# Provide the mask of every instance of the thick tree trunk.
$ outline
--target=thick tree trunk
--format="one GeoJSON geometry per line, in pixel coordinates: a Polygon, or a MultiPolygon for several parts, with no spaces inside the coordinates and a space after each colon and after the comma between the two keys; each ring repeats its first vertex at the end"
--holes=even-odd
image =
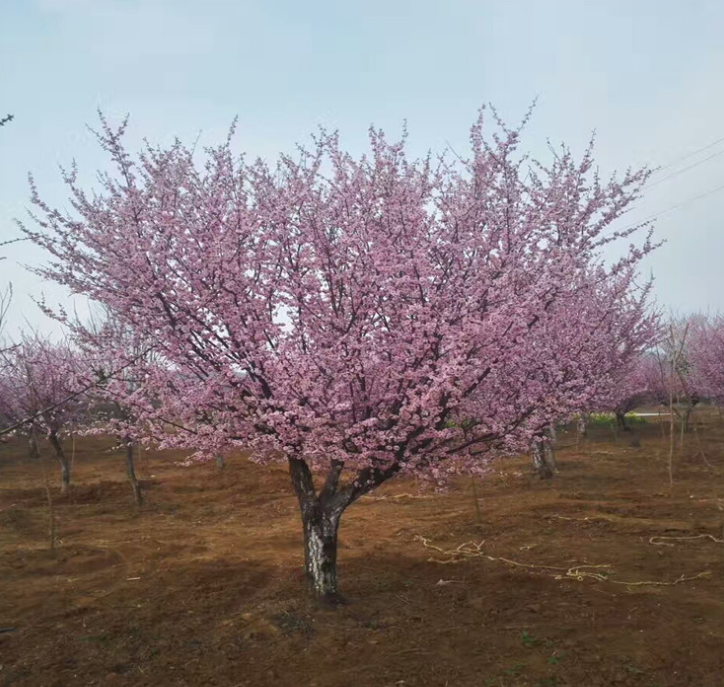
{"type": "Polygon", "coordinates": [[[547,461],[546,453],[546,449],[544,442],[534,441],[531,448],[531,455],[535,469],[541,479],[551,479],[554,473],[552,468],[547,461]]]}
{"type": "Polygon", "coordinates": [[[400,465],[396,463],[384,469],[371,467],[361,470],[350,483],[340,486],[340,477],[345,464],[333,460],[323,487],[317,493],[311,471],[304,460],[289,456],[290,477],[299,502],[304,534],[305,568],[310,590],[314,596],[327,603],[336,604],[342,602],[338,590],[337,565],[338,533],[341,516],[345,509],[358,498],[381,484],[399,471],[400,465]]]}
{"type": "Polygon", "coordinates": [[[49,435],[49,440],[56,453],[56,456],[61,467],[61,494],[66,494],[70,491],[71,475],[70,465],[66,457],[60,440],[56,432],[51,431],[49,435]]]}
{"type": "Polygon", "coordinates": [[[316,508],[303,519],[305,554],[305,568],[310,587],[317,596],[333,601],[338,600],[337,562],[338,531],[341,514],[333,511],[327,512],[323,509],[316,508]]]}
{"type": "Polygon", "coordinates": [[[623,431],[630,431],[630,428],[626,422],[625,413],[620,411],[615,411],[616,422],[619,428],[623,431]]]}
{"type": "Polygon", "coordinates": [[[315,489],[312,475],[305,461],[297,459],[289,459],[290,475],[299,501],[304,535],[305,569],[310,589],[314,595],[323,600],[334,603],[339,600],[337,580],[337,550],[339,522],[343,511],[351,501],[350,497],[342,498],[333,498],[341,495],[336,491],[342,466],[333,466],[324,488],[318,495],[315,489]]]}
{"type": "Polygon", "coordinates": [[[133,443],[127,436],[124,440],[126,447],[126,463],[129,480],[131,484],[135,503],[139,506],[143,505],[143,496],[141,487],[137,479],[134,462],[133,447],[133,443]]]}

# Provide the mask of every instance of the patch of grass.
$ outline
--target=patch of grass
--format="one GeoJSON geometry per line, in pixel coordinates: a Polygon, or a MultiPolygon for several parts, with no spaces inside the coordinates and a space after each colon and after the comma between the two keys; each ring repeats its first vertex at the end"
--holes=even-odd
{"type": "Polygon", "coordinates": [[[103,645],[109,644],[113,638],[107,633],[103,633],[98,635],[82,635],[78,637],[79,640],[84,642],[95,643],[103,645]]]}
{"type": "Polygon", "coordinates": [[[632,412],[625,415],[626,422],[631,426],[641,426],[649,424],[649,419],[632,412]]]}
{"type": "Polygon", "coordinates": [[[521,632],[521,638],[524,645],[530,648],[534,647],[540,644],[540,640],[534,638],[526,631],[521,632]]]}
{"type": "Polygon", "coordinates": [[[519,676],[524,667],[525,667],[523,663],[516,663],[509,668],[504,670],[504,674],[510,676],[515,677],[519,676]]]}
{"type": "Polygon", "coordinates": [[[539,680],[535,683],[535,687],[556,687],[560,684],[559,679],[555,676],[549,676],[551,677],[546,677],[539,680]]]}
{"type": "MultiPolygon", "coordinates": [[[[615,414],[611,413],[592,413],[589,417],[587,423],[589,427],[609,427],[616,424],[616,419],[615,414]]],[[[633,412],[625,414],[625,419],[628,426],[642,426],[648,424],[648,419],[633,412]]]]}
{"type": "Polygon", "coordinates": [[[634,662],[627,658],[624,663],[624,669],[631,674],[636,675],[641,675],[645,673],[645,670],[636,665],[634,662]]]}

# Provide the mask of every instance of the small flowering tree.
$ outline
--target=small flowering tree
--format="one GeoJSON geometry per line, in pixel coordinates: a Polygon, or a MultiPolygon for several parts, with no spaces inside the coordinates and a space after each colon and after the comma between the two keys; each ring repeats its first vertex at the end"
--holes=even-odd
{"type": "Polygon", "coordinates": [[[595,409],[613,412],[619,429],[626,431],[631,430],[626,421],[626,415],[639,406],[652,402],[662,403],[666,395],[665,380],[662,373],[660,361],[653,351],[647,351],[634,357],[629,364],[621,368],[610,380],[609,384],[600,398],[596,399],[595,409]]]}
{"type": "Polygon", "coordinates": [[[552,408],[544,414],[531,416],[535,433],[530,452],[536,469],[541,478],[550,479],[555,471],[556,423],[563,423],[599,407],[602,402],[614,405],[619,402],[620,382],[635,367],[642,354],[659,337],[659,319],[655,313],[647,314],[643,309],[645,298],[631,300],[620,290],[623,282],[603,280],[594,272],[575,288],[576,298],[566,299],[565,308],[558,318],[553,318],[543,338],[551,344],[545,358],[560,361],[569,360],[565,366],[544,367],[541,374],[550,388],[567,389],[566,400],[558,403],[558,416],[552,408]],[[570,308],[585,321],[598,323],[596,327],[580,329],[571,325],[570,308]]]}
{"type": "Polygon", "coordinates": [[[662,403],[669,405],[671,413],[680,416],[682,439],[684,433],[689,431],[690,419],[694,409],[700,400],[701,392],[698,387],[699,379],[695,372],[691,355],[692,347],[692,329],[702,320],[701,316],[695,315],[671,320],[666,336],[662,339],[658,353],[660,371],[658,386],[652,378],[652,386],[662,403]],[[683,405],[683,411],[679,409],[683,405]]]}
{"type": "Polygon", "coordinates": [[[74,342],[83,356],[72,373],[72,387],[78,391],[82,392],[88,406],[89,425],[82,430],[86,434],[104,433],[116,436],[126,455],[126,468],[135,501],[138,506],[143,504],[142,488],[137,478],[134,459],[134,445],[145,436],[143,424],[138,419],[135,396],[147,396],[141,391],[145,367],[153,364],[152,345],[107,311],[100,322],[93,318],[85,325],[76,320],[70,324],[74,342]]]}
{"type": "Polygon", "coordinates": [[[248,448],[259,463],[286,461],[301,510],[307,572],[314,592],[330,599],[337,595],[337,535],[341,514],[351,503],[399,473],[441,481],[458,472],[482,474],[496,455],[527,450],[540,428],[589,402],[593,369],[612,349],[596,346],[615,321],[634,331],[647,328],[646,293],[635,288],[636,264],[653,246],[646,240],[608,268],[600,257],[603,247],[634,232],[606,232],[635,198],[648,176],[644,170],[602,182],[594,172],[591,148],[578,163],[564,148],[547,167],[518,154],[520,132],[502,124],[491,139],[484,137],[482,115],[471,131],[471,153],[466,160],[407,159],[403,142],[389,143],[382,131],[370,130],[370,153],[356,160],[341,148],[337,137],[323,132],[296,157],[282,156],[275,167],[233,158],[229,141],[208,151],[206,165],[198,167],[192,151],[178,142],[167,149],[147,148],[134,160],[121,145],[125,124],[115,131],[104,122],[98,139],[115,164],[117,174],[102,177],[102,189],[90,195],[79,187],[74,169],[65,175],[72,196],[73,214],[63,214],[44,203],[33,186],[37,228],[23,227],[27,235],[51,254],[54,262],[38,272],[110,308],[124,324],[152,338],[165,365],[144,379],[146,399],[136,398],[138,418],[150,428],[172,420],[178,431],[166,434],[162,445],[191,447],[208,458],[233,445],[248,448]]]}
{"type": "Polygon", "coordinates": [[[22,422],[21,427],[29,436],[31,456],[38,456],[37,434],[42,433],[47,437],[55,453],[61,468],[61,493],[68,493],[71,481],[71,466],[64,449],[63,440],[66,433],[85,416],[85,403],[79,398],[72,398],[71,377],[79,362],[76,352],[66,343],[55,344],[36,336],[32,336],[9,348],[2,355],[3,362],[0,383],[0,415],[8,427],[22,422]]]}
{"type": "Polygon", "coordinates": [[[703,396],[720,406],[724,405],[724,315],[719,314],[711,317],[696,317],[691,319],[690,324],[688,353],[693,383],[703,396]]]}

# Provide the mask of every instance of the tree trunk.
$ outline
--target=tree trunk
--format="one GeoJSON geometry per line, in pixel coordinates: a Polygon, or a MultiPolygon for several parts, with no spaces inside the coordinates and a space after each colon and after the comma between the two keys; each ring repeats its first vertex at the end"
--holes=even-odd
{"type": "Polygon", "coordinates": [[[70,489],[71,475],[70,466],[66,457],[60,440],[56,432],[51,431],[49,435],[49,440],[55,451],[56,455],[61,467],[61,494],[68,494],[70,489]]]}
{"type": "Polygon", "coordinates": [[[577,432],[580,437],[587,437],[587,423],[585,418],[581,414],[577,421],[577,432]]]}
{"type": "Polygon", "coordinates": [[[305,569],[311,589],[318,596],[331,601],[338,600],[337,564],[338,531],[341,514],[332,510],[328,512],[321,508],[313,508],[308,514],[303,516],[305,555],[305,569]]]}
{"type": "Polygon", "coordinates": [[[555,451],[557,443],[557,433],[554,425],[551,425],[547,431],[548,440],[545,442],[544,451],[544,459],[553,473],[557,472],[557,468],[555,455],[555,451]]]}
{"type": "Polygon", "coordinates": [[[555,457],[555,448],[552,442],[546,442],[544,446],[543,459],[547,465],[551,473],[554,474],[557,470],[556,462],[555,457]]]}
{"type": "Polygon", "coordinates": [[[625,413],[620,411],[616,411],[615,414],[617,426],[623,431],[630,431],[630,427],[628,425],[626,421],[625,413]]]}
{"type": "Polygon", "coordinates": [[[143,497],[142,490],[135,473],[133,450],[133,443],[127,436],[124,440],[126,447],[126,461],[128,477],[131,484],[135,503],[139,506],[143,505],[143,497]]]}
{"type": "Polygon", "coordinates": [[[221,471],[225,468],[225,461],[223,455],[219,454],[216,454],[215,459],[216,465],[218,470],[221,471]]]}
{"type": "Polygon", "coordinates": [[[341,461],[333,461],[323,486],[317,493],[312,474],[305,460],[289,457],[290,477],[299,502],[304,535],[305,569],[310,591],[323,602],[335,605],[342,601],[338,591],[337,564],[338,532],[341,516],[345,509],[358,498],[381,484],[399,471],[400,465],[396,463],[384,469],[370,467],[362,469],[351,482],[342,487],[339,482],[344,465],[341,461]]]}
{"type": "Polygon", "coordinates": [[[342,513],[351,500],[347,498],[334,498],[338,493],[336,489],[342,468],[340,464],[335,472],[334,465],[326,483],[335,482],[330,489],[326,486],[318,495],[315,489],[312,475],[306,463],[302,460],[289,458],[291,480],[299,501],[304,535],[305,569],[309,587],[313,594],[322,600],[334,603],[339,600],[337,578],[337,549],[339,524],[342,513]]]}
{"type": "Polygon", "coordinates": [[[687,404],[686,408],[682,417],[682,433],[690,433],[690,423],[691,417],[693,410],[693,405],[687,404]]]}
{"type": "Polygon", "coordinates": [[[531,454],[534,466],[538,474],[541,479],[551,479],[553,476],[553,471],[547,460],[545,455],[546,449],[543,442],[538,441],[534,441],[531,448],[531,454]]]}
{"type": "Polygon", "coordinates": [[[36,427],[32,424],[30,431],[28,439],[29,445],[29,455],[31,459],[36,460],[40,458],[40,456],[37,439],[37,431],[36,427]]]}

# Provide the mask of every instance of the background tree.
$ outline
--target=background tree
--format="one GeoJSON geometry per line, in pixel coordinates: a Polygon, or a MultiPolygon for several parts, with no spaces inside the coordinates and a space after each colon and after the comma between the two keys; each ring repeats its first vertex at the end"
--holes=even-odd
{"type": "Polygon", "coordinates": [[[88,423],[83,430],[84,434],[110,434],[116,437],[125,454],[127,475],[130,482],[135,503],[139,506],[143,504],[143,494],[141,485],[137,477],[134,456],[134,447],[144,435],[142,424],[136,414],[133,397],[138,394],[143,382],[143,366],[153,364],[152,347],[110,312],[105,311],[85,325],[76,320],[72,325],[71,330],[74,343],[79,349],[80,359],[74,370],[69,370],[70,385],[74,390],[82,391],[88,407],[88,423]]]}
{"type": "Polygon", "coordinates": [[[77,353],[65,342],[55,344],[37,335],[25,337],[3,353],[2,377],[0,381],[0,415],[8,427],[22,422],[19,431],[26,433],[29,439],[31,455],[38,456],[37,438],[39,434],[48,438],[61,468],[61,493],[68,493],[71,481],[71,465],[64,449],[64,438],[74,424],[84,417],[85,407],[83,400],[78,397],[70,399],[73,390],[69,371],[76,369],[79,363],[77,353]]]}
{"type": "Polygon", "coordinates": [[[600,398],[596,400],[593,410],[610,412],[614,414],[617,427],[624,431],[631,431],[625,416],[636,408],[651,403],[665,403],[666,393],[665,384],[659,360],[652,349],[636,356],[625,366],[616,372],[610,379],[600,398]]]}
{"type": "Polygon", "coordinates": [[[719,314],[712,316],[697,316],[690,320],[688,355],[691,367],[691,375],[694,387],[705,397],[720,406],[724,405],[724,315],[719,314]]]}

